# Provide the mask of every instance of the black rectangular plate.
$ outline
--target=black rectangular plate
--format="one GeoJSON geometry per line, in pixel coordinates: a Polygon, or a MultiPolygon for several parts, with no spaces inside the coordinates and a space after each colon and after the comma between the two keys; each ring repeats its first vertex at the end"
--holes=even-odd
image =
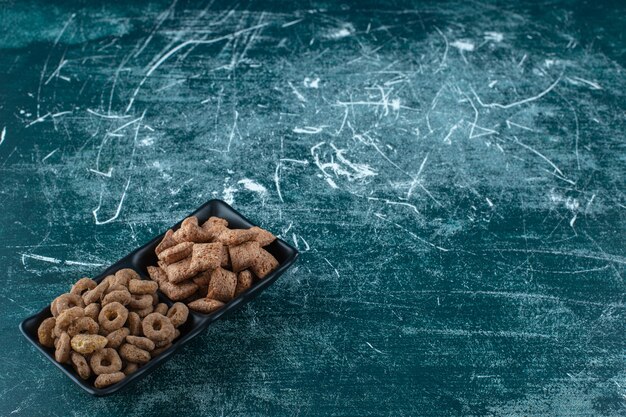
{"type": "MultiPolygon", "coordinates": [[[[130,375],[120,382],[102,389],[93,387],[94,376],[87,380],[81,379],[69,365],[58,363],[54,358],[54,349],[44,347],[38,343],[37,331],[41,322],[52,315],[48,305],[36,314],[25,319],[19,326],[22,333],[37,349],[86,392],[95,396],[104,396],[112,394],[122,389],[134,381],[144,377],[171,357],[174,352],[208,327],[211,323],[247,303],[268,287],[294,263],[298,255],[298,251],[293,247],[282,240],[278,239],[265,248],[279,261],[279,267],[264,279],[257,282],[249,289],[211,314],[202,314],[190,310],[189,319],[179,329],[181,333],[180,337],[174,341],[171,347],[130,375]]],[[[154,250],[163,237],[164,232],[146,244],[130,253],[109,267],[93,279],[98,282],[120,269],[131,268],[135,270],[144,278],[148,279],[147,266],[156,265],[157,258],[154,250]]],[[[226,203],[220,200],[210,200],[189,215],[197,216],[201,224],[213,215],[227,220],[230,228],[248,228],[255,225],[226,203]]],[[[158,291],[159,300],[170,306],[174,303],[162,293],[158,291]]],[[[176,229],[182,224],[182,220],[171,228],[176,229]]]]}

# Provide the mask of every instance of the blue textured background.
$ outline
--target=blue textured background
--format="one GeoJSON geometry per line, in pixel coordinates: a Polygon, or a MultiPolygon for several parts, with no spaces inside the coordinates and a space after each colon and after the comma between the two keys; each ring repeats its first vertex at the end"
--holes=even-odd
{"type": "Polygon", "coordinates": [[[199,415],[623,415],[626,407],[625,264],[626,9],[623,2],[554,2],[357,2],[351,3],[293,2],[0,2],[0,260],[3,266],[0,290],[0,416],[199,415]],[[302,255],[296,266],[253,303],[209,329],[153,374],[116,396],[97,399],[85,395],[32,348],[18,333],[18,324],[83,275],[93,275],[212,198],[223,198],[246,216],[299,247],[302,255]]]}

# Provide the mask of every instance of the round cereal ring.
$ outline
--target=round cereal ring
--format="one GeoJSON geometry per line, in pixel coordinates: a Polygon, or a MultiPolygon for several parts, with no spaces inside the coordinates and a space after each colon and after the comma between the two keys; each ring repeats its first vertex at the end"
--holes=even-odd
{"type": "Polygon", "coordinates": [[[66,363],[70,358],[71,347],[70,342],[70,337],[67,332],[63,332],[60,336],[57,342],[55,352],[55,360],[60,363],[66,363]]]}
{"type": "Polygon", "coordinates": [[[70,293],[76,295],[81,296],[87,291],[94,289],[98,284],[90,278],[85,277],[78,280],[71,288],[70,293]]]}
{"type": "Polygon", "coordinates": [[[95,352],[90,359],[90,365],[95,375],[107,374],[120,371],[122,367],[122,362],[117,350],[110,348],[105,348],[95,352]]]}
{"type": "Polygon", "coordinates": [[[147,351],[151,351],[155,349],[155,344],[151,339],[144,337],[133,336],[129,336],[126,338],[126,342],[139,348],[147,351]]]}
{"type": "Polygon", "coordinates": [[[184,303],[178,302],[171,306],[167,312],[167,316],[170,320],[174,327],[178,327],[184,323],[185,323],[188,317],[189,311],[188,307],[184,303]]]}
{"type": "Polygon", "coordinates": [[[128,311],[123,305],[118,302],[112,302],[103,307],[99,315],[99,320],[100,326],[106,330],[111,331],[116,330],[122,327],[126,321],[128,317],[128,311]]]}
{"type": "Polygon", "coordinates": [[[104,348],[107,344],[108,340],[106,337],[99,335],[79,334],[71,338],[71,348],[75,351],[84,355],[87,355],[104,348]]]}
{"type": "Polygon", "coordinates": [[[152,294],[156,292],[158,288],[158,284],[154,281],[150,280],[142,280],[139,279],[135,280],[131,280],[128,285],[128,288],[131,293],[140,295],[143,294],[152,294]]]}
{"type": "MultiPolygon", "coordinates": [[[[155,291],[152,295],[152,305],[155,306],[160,302],[158,301],[160,301],[157,293],[155,291]]],[[[158,287],[158,282],[157,284],[157,289],[158,287]]]]}
{"type": "Polygon", "coordinates": [[[131,344],[127,343],[120,346],[119,352],[120,356],[129,362],[141,364],[144,364],[150,361],[151,357],[149,352],[131,344]]]}
{"type": "Polygon", "coordinates": [[[93,303],[88,305],[84,308],[85,317],[86,316],[92,318],[95,322],[96,320],[97,322],[99,313],[100,313],[101,307],[98,303],[93,303]]]}
{"type": "Polygon", "coordinates": [[[122,286],[123,290],[116,290],[109,293],[105,295],[101,303],[103,307],[113,302],[117,302],[123,305],[128,305],[131,300],[131,295],[125,287],[122,286]]]}
{"type": "Polygon", "coordinates": [[[98,284],[94,289],[90,290],[83,294],[82,298],[85,305],[89,305],[96,302],[100,301],[101,297],[109,286],[109,280],[105,279],[98,284]]]}
{"type": "Polygon", "coordinates": [[[115,274],[116,278],[120,279],[120,277],[124,277],[125,281],[129,282],[133,280],[140,280],[141,278],[139,274],[134,270],[130,268],[126,268],[124,269],[118,270],[115,274]]]}
{"type": "Polygon", "coordinates": [[[54,331],[54,334],[58,337],[69,328],[70,325],[79,318],[84,317],[84,309],[80,307],[72,307],[61,312],[56,319],[54,331]]]}
{"type": "Polygon", "coordinates": [[[97,334],[99,329],[98,325],[92,318],[83,316],[77,319],[69,326],[67,331],[70,337],[74,337],[78,334],[97,334]]]}
{"type": "Polygon", "coordinates": [[[156,342],[167,340],[172,340],[175,330],[169,318],[158,313],[151,313],[144,318],[142,322],[142,327],[144,335],[150,339],[156,342]]]}
{"type": "Polygon", "coordinates": [[[56,298],[51,302],[50,307],[50,311],[54,318],[58,316],[57,304],[57,300],[56,298]]]}
{"type": "Polygon", "coordinates": [[[54,347],[54,343],[55,337],[54,330],[56,321],[54,317],[49,317],[42,321],[42,322],[38,328],[38,337],[39,343],[45,346],[50,348],[54,347]]]}
{"type": "Polygon", "coordinates": [[[168,339],[161,341],[155,341],[155,348],[159,348],[167,345],[172,343],[174,338],[174,335],[172,335],[172,337],[168,339]]]}
{"type": "Polygon", "coordinates": [[[109,340],[106,346],[112,348],[116,349],[124,343],[126,338],[130,333],[129,329],[125,327],[116,330],[108,334],[106,337],[109,340]]]}
{"type": "Polygon", "coordinates": [[[104,388],[111,385],[119,382],[123,380],[126,375],[122,372],[115,372],[111,373],[107,373],[99,375],[96,379],[93,385],[97,388],[104,388]]]}
{"type": "Polygon", "coordinates": [[[57,297],[53,302],[53,304],[56,300],[55,306],[58,315],[64,311],[71,308],[76,307],[84,307],[85,304],[79,295],[75,294],[66,293],[57,297]]]}
{"type": "Polygon", "coordinates": [[[91,374],[91,370],[84,356],[76,352],[72,351],[70,357],[72,363],[75,370],[81,378],[85,380],[89,378],[91,374]]]}
{"type": "Polygon", "coordinates": [[[151,306],[153,301],[152,296],[148,294],[143,294],[145,295],[132,295],[131,299],[129,303],[129,307],[133,309],[145,309],[151,306]]]}
{"type": "Polygon", "coordinates": [[[108,294],[114,291],[128,291],[128,290],[126,286],[114,283],[110,283],[108,287],[105,291],[101,297],[102,299],[108,294]]]}
{"type": "Polygon", "coordinates": [[[129,362],[123,370],[123,373],[128,376],[129,375],[132,373],[133,373],[139,369],[139,365],[135,363],[129,362]]]}
{"type": "Polygon", "coordinates": [[[195,311],[202,313],[208,314],[213,312],[217,310],[225,304],[221,301],[204,298],[200,298],[188,304],[189,308],[195,311]]]}
{"type": "Polygon", "coordinates": [[[130,312],[128,316],[128,318],[126,324],[129,330],[129,334],[133,335],[134,336],[141,336],[142,334],[141,318],[140,317],[136,312],[130,312]]]}
{"type": "Polygon", "coordinates": [[[153,312],[153,307],[152,305],[144,309],[139,310],[135,310],[135,311],[139,316],[142,319],[153,312]]]}
{"type": "Polygon", "coordinates": [[[167,304],[163,303],[160,303],[156,305],[153,311],[163,315],[167,315],[168,309],[168,308],[167,304]]]}
{"type": "Polygon", "coordinates": [[[159,355],[163,352],[168,349],[172,346],[172,343],[169,343],[161,347],[154,349],[151,353],[152,358],[154,358],[159,355]]]}

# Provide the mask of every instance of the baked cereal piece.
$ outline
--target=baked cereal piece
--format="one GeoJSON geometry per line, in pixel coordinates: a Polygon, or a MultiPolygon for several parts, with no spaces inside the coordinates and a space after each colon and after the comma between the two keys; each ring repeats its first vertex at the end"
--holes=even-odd
{"type": "Polygon", "coordinates": [[[228,247],[224,245],[222,245],[221,252],[221,259],[220,266],[224,268],[229,268],[230,266],[230,257],[228,247]]]}
{"type": "Polygon", "coordinates": [[[169,318],[158,313],[152,313],[145,318],[142,322],[143,335],[156,343],[161,342],[171,342],[175,336],[175,328],[169,318]]]}
{"type": "Polygon", "coordinates": [[[139,369],[139,365],[135,363],[129,362],[123,370],[123,373],[127,376],[135,372],[139,369]]]}
{"type": "MultiPolygon", "coordinates": [[[[128,343],[124,343],[119,349],[119,353],[120,357],[128,362],[135,363],[144,364],[150,361],[151,357],[149,351],[142,349],[135,345],[128,343]]],[[[150,341],[150,339],[146,339],[151,342],[154,347],[154,342],[150,341]]]]}
{"type": "Polygon", "coordinates": [[[242,270],[237,275],[237,283],[234,296],[237,297],[237,296],[251,287],[253,283],[253,274],[248,270],[242,270]]]}
{"type": "MultiPolygon", "coordinates": [[[[147,308],[151,306],[153,302],[152,294],[136,294],[132,296],[131,300],[128,305],[129,308],[139,310],[147,308]]],[[[150,282],[157,285],[158,288],[158,283],[153,281],[150,282]]]]}
{"type": "Polygon", "coordinates": [[[237,283],[237,274],[222,268],[218,268],[213,271],[211,275],[211,280],[208,289],[207,298],[224,302],[230,301],[234,296],[237,283]]]}
{"type": "Polygon", "coordinates": [[[183,303],[177,302],[169,309],[166,316],[169,318],[173,326],[177,328],[186,322],[188,317],[189,311],[187,306],[183,303]]]}
{"type": "Polygon", "coordinates": [[[51,310],[52,314],[56,317],[62,313],[65,310],[75,307],[85,307],[85,303],[81,297],[81,296],[77,294],[66,293],[57,297],[51,304],[51,310]]]}
{"type": "Polygon", "coordinates": [[[108,341],[106,346],[111,348],[118,349],[124,342],[126,338],[130,333],[129,328],[123,327],[110,333],[106,337],[108,341]]]}
{"type": "Polygon", "coordinates": [[[81,378],[85,380],[89,378],[91,374],[91,370],[84,356],[76,352],[72,351],[70,357],[72,364],[75,370],[81,378]]]}
{"type": "Polygon", "coordinates": [[[149,275],[152,280],[160,284],[162,282],[167,282],[168,278],[166,273],[161,267],[149,266],[148,265],[147,270],[149,275]]]}
{"type": "Polygon", "coordinates": [[[98,375],[93,385],[97,388],[104,388],[108,386],[112,385],[121,381],[125,378],[126,374],[122,372],[118,371],[119,372],[115,372],[98,375]]]}
{"type": "Polygon", "coordinates": [[[116,278],[114,279],[115,283],[121,285],[128,286],[129,282],[133,280],[140,280],[141,278],[138,273],[134,270],[130,268],[125,268],[117,271],[114,276],[116,278]]]}
{"type": "Polygon", "coordinates": [[[190,267],[192,271],[197,271],[197,272],[215,269],[219,267],[221,263],[222,253],[222,244],[218,242],[213,243],[193,244],[190,267]]]}
{"type": "Polygon", "coordinates": [[[94,289],[98,284],[90,278],[85,277],[78,280],[72,287],[70,291],[71,294],[74,294],[82,297],[85,292],[94,289]]]}
{"type": "Polygon", "coordinates": [[[105,337],[100,335],[84,334],[79,334],[71,338],[71,348],[75,351],[84,355],[89,354],[104,348],[108,344],[108,339],[105,337]]]}
{"type": "Polygon", "coordinates": [[[62,311],[58,316],[55,321],[54,334],[58,337],[64,332],[78,319],[84,316],[84,309],[80,307],[73,307],[62,311]]]}
{"type": "Polygon", "coordinates": [[[163,271],[166,271],[168,266],[168,264],[163,261],[159,260],[158,259],[157,264],[163,271]]]}
{"type": "Polygon", "coordinates": [[[68,328],[67,332],[71,338],[78,334],[97,334],[99,330],[99,326],[93,318],[83,316],[74,321],[68,328]]]}
{"type": "Polygon", "coordinates": [[[120,328],[124,325],[128,317],[129,312],[123,305],[118,302],[113,302],[108,304],[101,309],[98,319],[101,328],[109,332],[111,332],[120,328]]]}
{"type": "Polygon", "coordinates": [[[101,302],[102,307],[103,307],[113,302],[118,302],[124,306],[129,304],[132,299],[132,297],[130,293],[126,287],[119,285],[121,289],[117,289],[110,292],[104,296],[101,302]]]}
{"type": "Polygon", "coordinates": [[[254,273],[257,276],[261,279],[265,278],[265,277],[279,266],[279,262],[277,261],[275,257],[265,250],[261,248],[257,254],[257,258],[250,268],[254,273]]]}
{"type": "Polygon", "coordinates": [[[156,292],[158,288],[158,284],[153,281],[147,280],[143,280],[134,280],[129,283],[128,289],[132,294],[137,295],[150,295],[150,296],[156,292]]]}
{"type": "Polygon", "coordinates": [[[208,287],[209,283],[211,279],[211,272],[210,270],[206,270],[204,271],[199,273],[192,278],[193,282],[200,287],[208,287]]]}
{"type": "Polygon", "coordinates": [[[43,320],[38,329],[38,337],[39,343],[46,347],[52,348],[54,345],[55,335],[54,330],[56,322],[54,317],[50,317],[43,320]]]}
{"type": "Polygon", "coordinates": [[[223,302],[206,298],[202,298],[189,303],[188,307],[193,310],[201,313],[208,314],[213,312],[221,308],[224,304],[223,302]]]}
{"type": "Polygon", "coordinates": [[[249,229],[224,229],[220,234],[217,239],[224,244],[228,246],[232,246],[240,244],[254,239],[258,234],[249,229]]]}
{"type": "Polygon", "coordinates": [[[135,336],[129,336],[126,338],[126,342],[139,348],[146,351],[151,351],[155,349],[155,343],[150,339],[145,337],[135,336]]]}
{"type": "Polygon", "coordinates": [[[169,248],[174,246],[178,243],[174,237],[174,233],[170,228],[165,234],[163,238],[159,244],[155,249],[155,253],[158,255],[163,251],[169,248]]]}
{"type": "Polygon", "coordinates": [[[266,230],[256,226],[248,229],[256,234],[253,240],[259,243],[259,246],[263,247],[271,244],[276,238],[272,233],[266,230]]]}
{"type": "Polygon", "coordinates": [[[176,284],[187,280],[193,277],[198,272],[192,268],[192,258],[190,257],[182,260],[173,264],[167,266],[166,272],[169,282],[176,284]]]}
{"type": "Polygon", "coordinates": [[[117,351],[112,348],[104,348],[94,352],[90,359],[90,365],[93,372],[97,375],[108,374],[121,371],[122,367],[122,361],[117,351]]]}
{"type": "Polygon", "coordinates": [[[82,295],[82,299],[85,305],[89,305],[93,303],[100,302],[101,298],[109,286],[109,281],[105,278],[93,289],[86,292],[82,295]]]}
{"type": "Polygon", "coordinates": [[[180,301],[192,295],[197,291],[198,287],[196,284],[191,281],[185,281],[185,282],[174,284],[170,282],[164,282],[160,284],[160,290],[170,299],[174,301],[180,301]]]}
{"type": "Polygon", "coordinates": [[[207,221],[202,224],[202,228],[205,232],[207,236],[210,240],[208,241],[213,241],[217,240],[220,235],[228,226],[228,222],[224,219],[218,217],[212,216],[207,221]]]}
{"type": "Polygon", "coordinates": [[[167,304],[163,303],[159,303],[155,306],[154,311],[163,315],[166,315],[169,308],[168,308],[167,304]]]}
{"type": "Polygon", "coordinates": [[[233,272],[237,272],[249,268],[256,260],[259,250],[261,249],[257,241],[249,241],[239,245],[229,247],[229,254],[233,272]]]}
{"type": "Polygon", "coordinates": [[[60,363],[67,363],[70,358],[70,354],[72,349],[70,343],[71,337],[64,331],[58,338],[55,343],[55,360],[60,363]]]}
{"type": "Polygon", "coordinates": [[[193,242],[183,242],[164,250],[158,254],[158,259],[168,264],[172,264],[190,256],[192,252],[193,242]]]}
{"type": "Polygon", "coordinates": [[[191,242],[198,243],[209,242],[211,239],[209,235],[203,228],[198,225],[198,220],[196,216],[191,216],[186,218],[181,224],[180,228],[174,233],[173,237],[179,242],[191,242]]]}

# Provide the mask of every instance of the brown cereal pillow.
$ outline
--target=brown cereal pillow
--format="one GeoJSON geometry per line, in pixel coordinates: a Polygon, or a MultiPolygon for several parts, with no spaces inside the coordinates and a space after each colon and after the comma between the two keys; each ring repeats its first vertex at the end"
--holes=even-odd
{"type": "Polygon", "coordinates": [[[178,242],[174,239],[173,235],[174,233],[170,228],[165,234],[163,239],[162,240],[156,248],[155,251],[157,255],[161,253],[163,251],[171,247],[175,246],[178,242]]]}
{"type": "Polygon", "coordinates": [[[164,250],[158,254],[158,259],[166,263],[171,264],[177,262],[191,255],[194,244],[193,242],[183,242],[164,250]]]}
{"type": "Polygon", "coordinates": [[[256,226],[248,229],[256,234],[253,240],[255,240],[262,247],[270,245],[276,238],[272,233],[266,230],[256,226]]]}
{"type": "Polygon", "coordinates": [[[218,242],[215,243],[193,244],[190,267],[192,271],[205,271],[214,269],[220,266],[222,258],[222,244],[218,242]]]}
{"type": "Polygon", "coordinates": [[[166,271],[167,276],[169,282],[174,284],[182,282],[191,278],[197,273],[191,266],[192,259],[193,258],[189,257],[173,264],[168,265],[166,271]]]}
{"type": "Polygon", "coordinates": [[[235,273],[222,268],[218,268],[213,271],[211,275],[211,280],[208,289],[207,298],[226,302],[230,301],[234,296],[237,283],[237,276],[235,273]]]}
{"type": "Polygon", "coordinates": [[[235,290],[235,297],[237,296],[251,287],[253,283],[253,277],[252,273],[248,270],[242,270],[237,275],[237,282],[235,290]]]}

